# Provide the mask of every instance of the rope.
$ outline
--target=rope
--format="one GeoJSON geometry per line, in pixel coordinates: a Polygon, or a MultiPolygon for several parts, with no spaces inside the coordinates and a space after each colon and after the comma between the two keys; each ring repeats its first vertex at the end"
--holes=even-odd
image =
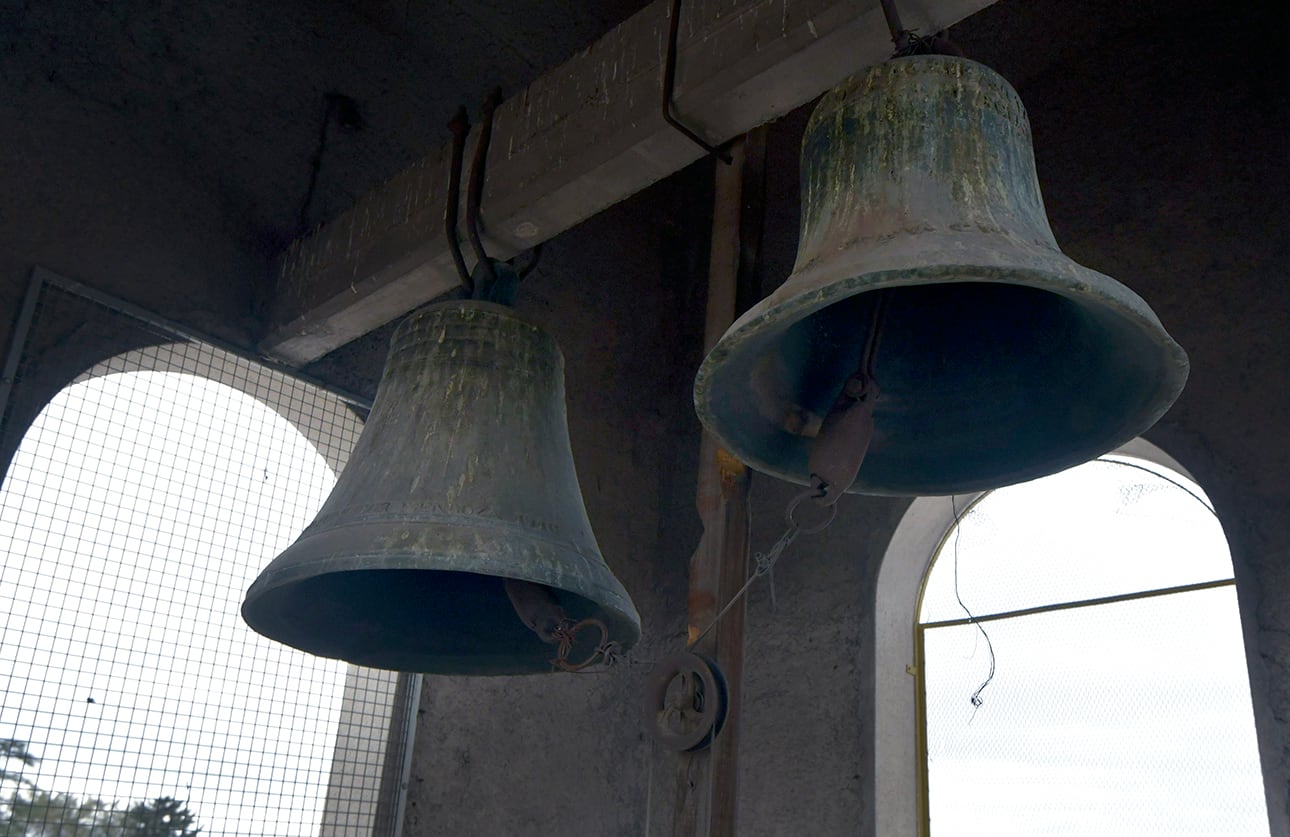
{"type": "Polygon", "coordinates": [[[765,554],[759,552],[754,555],[755,569],[744,584],[731,598],[711,622],[694,640],[687,644],[686,650],[693,650],[746,593],[755,580],[772,572],[775,564],[785,550],[803,530],[794,522],[790,522],[787,530],[765,554]]]}

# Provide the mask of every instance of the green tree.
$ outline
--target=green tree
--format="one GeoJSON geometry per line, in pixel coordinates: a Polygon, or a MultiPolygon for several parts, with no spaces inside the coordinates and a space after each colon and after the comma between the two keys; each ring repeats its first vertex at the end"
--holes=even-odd
{"type": "Polygon", "coordinates": [[[139,802],[125,812],[122,834],[126,837],[196,837],[201,829],[193,827],[195,816],[186,808],[185,802],[168,797],[162,797],[146,803],[139,802]]]}
{"type": "Polygon", "coordinates": [[[10,799],[8,822],[0,833],[10,837],[122,837],[121,812],[97,799],[80,800],[71,795],[34,790],[28,796],[18,792],[10,799]]]}
{"type": "Polygon", "coordinates": [[[16,771],[10,770],[10,761],[17,761],[24,767],[30,767],[38,763],[39,759],[28,751],[27,742],[15,739],[0,738],[0,782],[11,781],[29,786],[33,786],[31,782],[23,777],[21,767],[16,771]]]}
{"type": "MultiPolygon", "coordinates": [[[[20,791],[24,787],[35,789],[34,783],[24,777],[24,769],[38,763],[39,759],[28,751],[27,742],[15,739],[0,738],[0,786],[10,782],[15,783],[20,791]]],[[[9,835],[24,835],[26,829],[14,826],[11,815],[11,807],[0,807],[0,837],[9,837],[9,835]]]]}
{"type": "Polygon", "coordinates": [[[183,801],[163,796],[148,802],[139,802],[124,810],[115,803],[107,803],[95,798],[82,800],[71,795],[41,790],[22,776],[22,770],[10,770],[10,762],[17,761],[24,767],[34,766],[41,760],[29,751],[26,742],[14,739],[0,739],[0,780],[16,783],[18,787],[0,806],[0,837],[196,837],[201,829],[194,827],[195,817],[183,801]]]}

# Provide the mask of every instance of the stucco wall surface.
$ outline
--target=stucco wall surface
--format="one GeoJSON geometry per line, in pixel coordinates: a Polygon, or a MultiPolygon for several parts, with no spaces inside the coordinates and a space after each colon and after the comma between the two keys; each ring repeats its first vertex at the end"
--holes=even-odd
{"type": "Polygon", "coordinates": [[[1146,299],[1191,358],[1191,379],[1176,405],[1147,436],[1193,472],[1215,503],[1234,556],[1273,835],[1290,834],[1290,752],[1286,749],[1290,704],[1290,624],[1285,603],[1290,601],[1290,480],[1286,428],[1290,426],[1290,357],[1286,352],[1290,323],[1290,243],[1284,234],[1290,167],[1285,145],[1290,133],[1290,105],[1284,66],[1274,57],[1244,48],[1248,32],[1285,30],[1285,9],[1156,5],[1157,17],[1123,24],[1073,58],[1025,80],[1019,88],[1030,109],[1048,212],[1059,241],[1069,255],[1124,282],[1146,299]],[[1115,56],[1114,60],[1087,61],[1088,55],[1115,56]]]}
{"type": "MultiPolygon", "coordinates": [[[[1216,503],[1235,556],[1273,834],[1290,834],[1286,790],[1290,769],[1285,743],[1290,691],[1288,504],[1286,427],[1290,425],[1290,363],[1284,350],[1290,315],[1283,196],[1290,177],[1285,147],[1290,114],[1275,60],[1242,48],[1242,38],[1276,24],[1257,9],[1234,16],[1206,4],[1097,4],[1074,11],[1068,4],[1004,2],[962,25],[953,35],[976,57],[1013,79],[1030,111],[1042,187],[1057,239],[1070,256],[1121,281],[1144,297],[1192,358],[1192,377],[1183,397],[1148,437],[1189,467],[1216,503]],[[1067,34],[1037,46],[1038,19],[1067,34]]],[[[772,610],[766,584],[750,593],[741,743],[739,830],[740,835],[828,834],[873,833],[870,761],[872,602],[882,554],[906,504],[901,500],[851,497],[828,532],[795,542],[775,572],[777,609],[772,610]]],[[[641,768],[643,742],[591,717],[608,712],[634,730],[639,683],[632,675],[611,674],[618,687],[488,685],[487,700],[499,724],[531,724],[529,712],[512,708],[535,699],[547,713],[571,698],[583,713],[557,736],[565,757],[543,749],[538,761],[583,775],[584,765],[568,756],[585,748],[617,749],[581,790],[601,797],[589,816],[559,796],[546,769],[519,765],[535,758],[532,749],[508,740],[514,790],[502,797],[496,773],[442,762],[445,745],[474,754],[493,752],[484,735],[429,731],[462,694],[445,686],[426,701],[421,755],[460,796],[479,834],[502,822],[532,833],[644,833],[642,794],[660,788],[658,756],[651,786],[641,768]],[[482,813],[495,807],[550,817],[542,820],[482,813]]],[[[767,238],[762,268],[768,289],[789,273],[796,240],[796,145],[804,118],[796,113],[772,131],[767,238]]],[[[782,510],[795,489],[769,479],[754,480],[754,549],[765,550],[782,531],[782,510]]],[[[679,613],[681,578],[664,587],[632,592],[645,612],[679,613]]],[[[413,833],[449,833],[420,818],[413,833]]],[[[649,833],[670,833],[655,811],[649,833]]],[[[652,638],[665,647],[675,636],[652,638]]],[[[633,450],[648,443],[631,436],[633,450]]],[[[671,561],[686,548],[675,543],[671,561]]]]}
{"type": "MultiPolygon", "coordinates": [[[[1280,53],[1265,44],[1289,22],[1279,4],[1003,0],[951,33],[973,55],[1014,82],[1031,115],[1041,184],[1057,240],[1072,258],[1118,279],[1144,297],[1192,359],[1191,379],[1180,400],[1147,437],[1188,467],[1214,499],[1234,552],[1273,835],[1290,837],[1290,386],[1290,238],[1285,235],[1290,176],[1290,89],[1280,53]]],[[[525,288],[520,310],[550,328],[565,352],[572,443],[587,507],[603,553],[643,613],[645,637],[629,664],[610,673],[497,679],[429,678],[425,683],[404,834],[670,834],[675,760],[643,737],[639,706],[650,663],[680,647],[686,590],[685,566],[700,534],[692,498],[699,429],[689,402],[689,384],[698,361],[711,172],[699,165],[556,239],[525,288]]],[[[105,102],[70,88],[49,45],[50,27],[39,55],[13,58],[26,48],[10,37],[0,107],[0,311],[0,339],[7,335],[31,266],[38,263],[239,342],[255,339],[271,241],[290,225],[299,193],[264,211],[247,185],[222,186],[216,146],[160,142],[167,116],[124,95],[105,102]]],[[[794,543],[775,572],[776,609],[764,584],[750,592],[740,771],[740,835],[871,834],[871,603],[882,553],[905,505],[901,500],[850,497],[829,531],[794,543]]],[[[772,130],[763,277],[768,290],[788,275],[797,241],[797,147],[806,114],[797,112],[772,130]]],[[[383,362],[385,337],[376,333],[319,362],[314,371],[368,393],[383,362]]],[[[49,391],[118,347],[121,337],[69,322],[49,391]]],[[[783,508],[794,488],[755,478],[753,547],[763,551],[780,535],[783,508]]],[[[354,179],[335,182],[326,205],[340,203],[400,153],[357,161],[354,179]]],[[[305,138],[288,158],[305,174],[315,125],[305,106],[292,104],[305,138]]],[[[383,42],[364,35],[362,51],[375,62],[383,42]]],[[[263,161],[227,177],[253,178],[263,161]]],[[[238,95],[209,89],[232,107],[238,95]]]]}

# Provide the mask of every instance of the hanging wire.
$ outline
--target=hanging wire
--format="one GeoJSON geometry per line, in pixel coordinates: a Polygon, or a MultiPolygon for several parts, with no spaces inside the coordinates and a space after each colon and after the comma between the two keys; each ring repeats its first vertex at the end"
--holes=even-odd
{"type": "Polygon", "coordinates": [[[969,698],[973,708],[973,719],[976,712],[984,702],[981,695],[994,678],[996,670],[996,657],[992,642],[986,629],[966,605],[961,597],[959,585],[959,552],[961,533],[961,521],[957,506],[957,498],[951,494],[954,533],[954,570],[953,577],[954,595],[960,607],[968,617],[969,623],[976,627],[986,642],[989,655],[989,670],[987,676],[969,698]]]}
{"type": "Polygon", "coordinates": [[[1186,493],[1200,504],[1212,515],[1217,516],[1216,510],[1207,500],[1180,482],[1168,476],[1153,469],[1134,463],[1116,459],[1100,458],[1095,461],[1117,465],[1123,467],[1136,469],[1152,475],[1170,484],[1186,493]]]}
{"type": "Polygon", "coordinates": [[[363,122],[357,103],[351,98],[332,90],[324,96],[324,109],[314,152],[311,158],[309,182],[299,212],[298,225],[301,232],[309,229],[309,211],[314,198],[330,134],[330,129],[333,123],[347,132],[362,130],[363,122]]]}
{"type": "Polygon", "coordinates": [[[686,650],[692,650],[711,632],[733,606],[740,601],[755,580],[770,573],[783,552],[803,530],[794,523],[790,523],[789,527],[775,544],[765,553],[756,553],[754,557],[755,569],[742,586],[695,639],[687,644],[686,650]]]}
{"type": "MultiPolygon", "coordinates": [[[[990,637],[984,626],[966,605],[961,596],[959,582],[959,568],[961,525],[962,519],[957,508],[957,497],[951,496],[953,515],[954,540],[953,553],[953,584],[955,599],[967,617],[970,624],[977,628],[987,645],[990,663],[987,675],[970,697],[970,701],[974,707],[973,718],[976,710],[984,703],[981,695],[994,679],[996,672],[997,657],[990,637]]],[[[1100,457],[1094,461],[1141,471],[1159,479],[1181,490],[1202,506],[1211,514],[1217,517],[1216,511],[1206,499],[1181,482],[1159,471],[1136,463],[1113,458],[1100,457]]]]}

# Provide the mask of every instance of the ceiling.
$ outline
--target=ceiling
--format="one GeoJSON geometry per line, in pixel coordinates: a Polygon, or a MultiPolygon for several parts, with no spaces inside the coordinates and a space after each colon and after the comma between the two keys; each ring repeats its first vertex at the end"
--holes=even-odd
{"type": "Polygon", "coordinates": [[[0,4],[0,79],[10,103],[45,122],[61,122],[67,131],[90,130],[112,133],[138,153],[198,184],[266,255],[272,255],[305,228],[339,213],[364,192],[446,141],[446,123],[459,103],[476,113],[486,91],[495,85],[511,93],[578,51],[646,4],[644,0],[437,0],[224,0],[217,4],[170,0],[117,0],[93,2],[46,1],[0,4]],[[339,94],[355,101],[361,126],[342,124],[328,108],[328,94],[339,94]],[[319,168],[311,195],[310,186],[315,159],[319,168]]]}
{"type": "MultiPolygon", "coordinates": [[[[484,93],[499,85],[508,96],[569,58],[647,4],[643,0],[224,0],[218,4],[162,0],[13,0],[0,4],[0,276],[0,308],[17,309],[30,267],[37,263],[246,347],[264,335],[271,260],[307,229],[346,210],[360,196],[448,141],[447,122],[459,103],[477,115],[484,93]],[[345,121],[327,103],[334,94],[354,100],[358,119],[345,121]]],[[[1280,31],[1284,13],[1246,9],[1237,21],[1210,0],[1092,1],[1004,0],[954,27],[952,35],[973,57],[995,68],[1020,89],[1040,141],[1093,106],[1123,100],[1134,79],[1118,69],[1132,56],[1184,65],[1201,48],[1178,33],[1201,32],[1226,56],[1222,71],[1250,79],[1260,101],[1279,101],[1275,52],[1229,41],[1248,32],[1280,31]],[[1110,82],[1045,99],[1052,78],[1072,67],[1103,67],[1110,82]]],[[[796,238],[796,144],[803,120],[795,117],[777,136],[768,208],[790,254],[796,238]]],[[[354,390],[367,391],[379,372],[386,335],[377,332],[342,349],[315,371],[354,390]]],[[[1169,123],[1139,130],[1159,147],[1176,132],[1216,132],[1224,123],[1177,108],[1169,123]]],[[[1075,188],[1054,214],[1061,238],[1062,212],[1098,223],[1097,194],[1075,188]]],[[[1123,153],[1133,171],[1156,169],[1123,153]]],[[[1056,157],[1040,149],[1041,176],[1056,157]]]]}

